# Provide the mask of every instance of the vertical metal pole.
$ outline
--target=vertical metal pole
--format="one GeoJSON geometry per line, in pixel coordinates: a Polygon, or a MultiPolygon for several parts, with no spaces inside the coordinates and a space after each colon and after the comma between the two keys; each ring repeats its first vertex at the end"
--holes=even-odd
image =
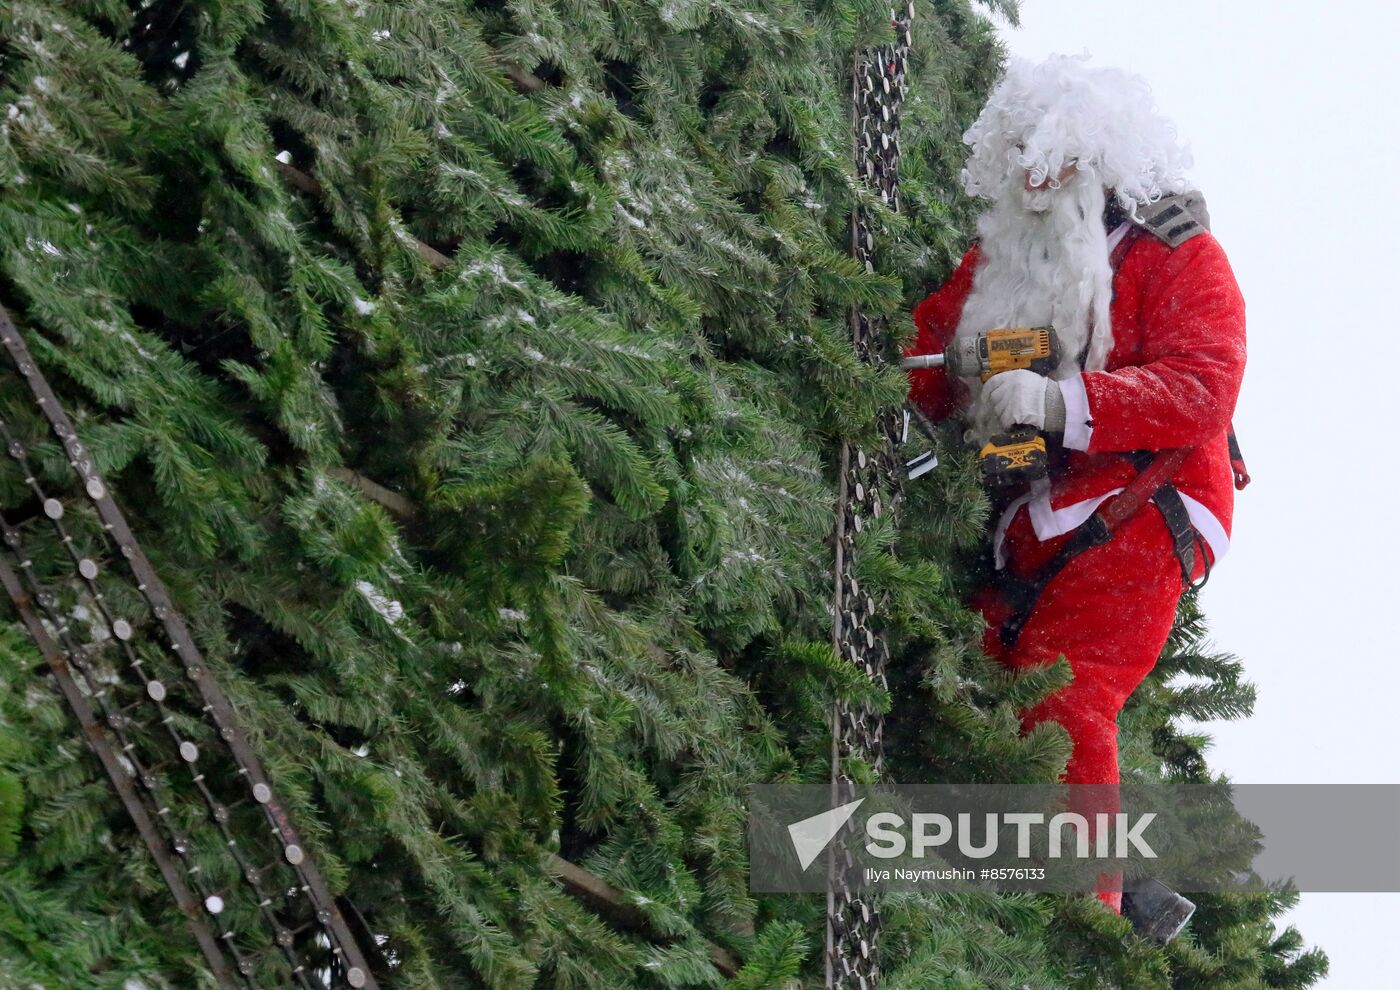
{"type": "MultiPolygon", "coordinates": [[[[882,416],[883,444],[873,453],[847,443],[842,443],[835,538],[833,644],[838,653],[883,686],[889,649],[878,628],[879,602],[860,588],[856,575],[856,538],[868,519],[877,518],[897,505],[901,466],[895,451],[902,438],[898,413],[888,409],[882,416]]],[[[898,211],[897,178],[900,115],[906,84],[913,1],[890,13],[896,42],[857,55],[853,74],[852,115],[855,171],[891,210],[898,211]]],[[[826,989],[876,990],[880,977],[879,939],[880,916],[850,842],[850,823],[828,850],[827,916],[824,965],[826,989]]],[[[848,759],[860,760],[878,774],[882,763],[882,716],[873,710],[839,705],[832,717],[831,807],[850,802],[855,786],[844,765],[848,759]]],[[[881,362],[886,331],[884,320],[870,319],[854,307],[850,315],[853,344],[862,361],[881,362]]],[[[852,211],[852,255],[873,272],[873,238],[864,209],[852,211]]]]}

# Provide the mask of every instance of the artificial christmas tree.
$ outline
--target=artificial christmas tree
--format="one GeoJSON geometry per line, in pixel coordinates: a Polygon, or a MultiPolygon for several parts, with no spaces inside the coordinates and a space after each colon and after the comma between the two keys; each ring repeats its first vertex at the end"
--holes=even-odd
{"type": "MultiPolygon", "coordinates": [[[[849,94],[853,52],[891,39],[886,6],[870,3],[258,3],[13,3],[0,16],[0,296],[206,656],[384,987],[539,987],[783,985],[819,973],[821,903],[749,895],[743,844],[744,788],[754,781],[825,780],[833,704],[886,706],[891,774],[932,779],[1053,780],[1066,754],[1061,733],[1017,737],[1013,707],[1064,678],[1058,668],[1012,682],[979,656],[976,623],[958,604],[958,552],[979,540],[986,510],[970,465],[954,453],[910,490],[901,528],[869,526],[857,579],[888,601],[892,691],[877,692],[830,649],[831,535],[839,443],[873,443],[878,412],[903,400],[903,374],[858,362],[845,326],[849,307],[901,317],[961,254],[971,207],[953,192],[962,132],[997,71],[992,28],[964,2],[920,10],[902,135],[901,215],[888,212],[853,175],[849,94]],[[870,211],[877,247],[873,274],[849,258],[849,215],[857,203],[870,211]]],[[[0,986],[191,986],[209,980],[195,940],[29,642],[7,628],[0,682],[0,847],[0,986]]],[[[887,903],[882,955],[886,984],[1080,986],[1096,972],[1151,974],[1152,979],[1312,979],[1318,964],[1267,928],[1268,899],[1202,907],[1205,941],[1158,951],[1070,898],[970,894],[887,903]]],[[[5,370],[0,411],[76,520],[83,497],[21,379],[5,370]]],[[[61,558],[13,461],[0,470],[0,505],[46,562],[61,558]]],[[[1132,738],[1145,764],[1173,706],[1165,682],[1132,738]]],[[[115,643],[95,637],[94,670],[115,670],[115,643]]],[[[1192,739],[1162,736],[1175,765],[1191,764],[1192,739]]],[[[73,584],[57,603],[71,615],[92,605],[73,584]]],[[[171,771],[168,788],[193,808],[198,789],[171,771]]],[[[246,910],[231,880],[226,917],[246,910]]]]}

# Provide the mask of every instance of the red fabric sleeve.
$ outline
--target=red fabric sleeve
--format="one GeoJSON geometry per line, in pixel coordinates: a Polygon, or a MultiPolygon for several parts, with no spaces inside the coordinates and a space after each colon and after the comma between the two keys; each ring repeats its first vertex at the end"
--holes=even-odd
{"type": "MultiPolygon", "coordinates": [[[[965,255],[958,267],[944,284],[915,307],[912,317],[918,329],[917,339],[905,350],[905,356],[939,353],[946,347],[956,329],[965,302],[971,290],[974,270],[980,259],[979,249],[974,245],[965,255]]],[[[955,378],[950,378],[942,368],[911,369],[909,400],[934,421],[942,420],[953,414],[966,400],[967,389],[955,378]]]]}
{"type": "Polygon", "coordinates": [[[1136,365],[1083,374],[1092,428],[1088,452],[1152,450],[1199,445],[1225,432],[1233,414],[1246,360],[1244,301],[1222,248],[1210,234],[1199,234],[1170,253],[1144,291],[1141,310],[1142,348],[1136,365]]]}

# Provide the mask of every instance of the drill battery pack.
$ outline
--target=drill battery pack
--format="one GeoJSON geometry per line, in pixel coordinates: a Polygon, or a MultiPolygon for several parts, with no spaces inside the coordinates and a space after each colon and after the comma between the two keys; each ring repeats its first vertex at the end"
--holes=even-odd
{"type": "Polygon", "coordinates": [[[1032,426],[1019,426],[1005,432],[996,434],[979,450],[979,459],[984,483],[990,487],[1001,487],[1011,484],[1046,477],[1049,467],[1049,452],[1043,435],[1032,426]]]}

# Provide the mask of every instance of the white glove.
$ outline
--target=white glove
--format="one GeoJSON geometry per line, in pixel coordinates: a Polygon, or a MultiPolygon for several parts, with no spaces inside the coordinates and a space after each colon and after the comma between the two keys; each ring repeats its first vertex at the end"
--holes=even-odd
{"type": "Polygon", "coordinates": [[[1054,383],[1030,370],[1020,369],[995,375],[983,385],[982,400],[989,406],[1001,428],[1005,429],[1018,424],[1030,425],[1043,430],[1046,422],[1047,386],[1056,387],[1054,383]]]}

